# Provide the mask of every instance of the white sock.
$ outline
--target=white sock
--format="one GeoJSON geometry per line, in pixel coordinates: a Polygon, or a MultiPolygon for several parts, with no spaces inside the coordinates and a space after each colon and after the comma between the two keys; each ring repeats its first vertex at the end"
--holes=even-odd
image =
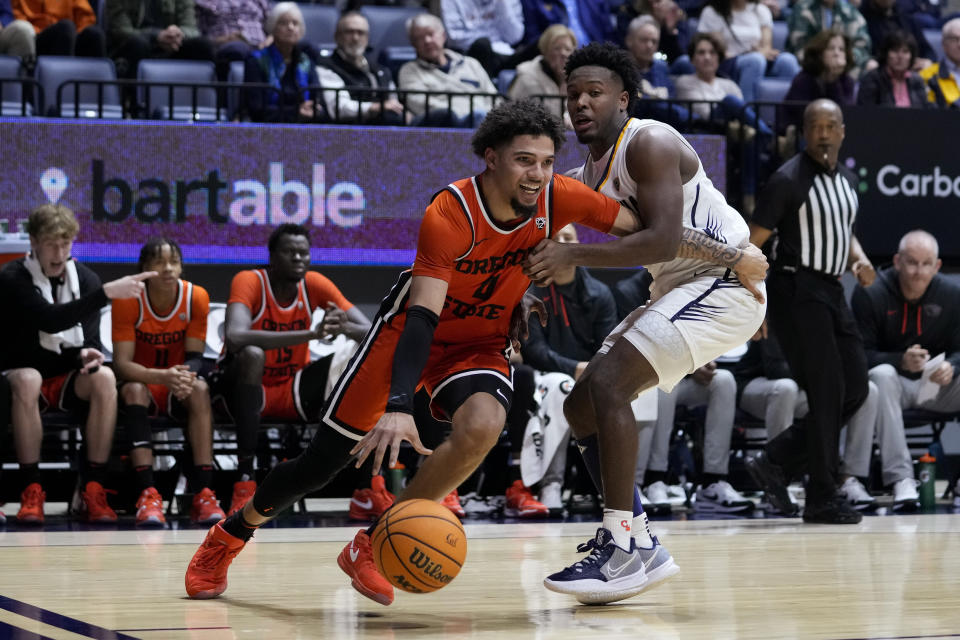
{"type": "Polygon", "coordinates": [[[632,534],[637,546],[648,549],[653,546],[652,534],[650,530],[646,513],[644,512],[633,518],[632,529],[632,534]]]}
{"type": "Polygon", "coordinates": [[[631,547],[630,543],[631,539],[631,532],[633,516],[631,511],[624,511],[609,509],[604,509],[603,520],[603,527],[612,533],[614,543],[623,550],[629,551],[631,547]]]}

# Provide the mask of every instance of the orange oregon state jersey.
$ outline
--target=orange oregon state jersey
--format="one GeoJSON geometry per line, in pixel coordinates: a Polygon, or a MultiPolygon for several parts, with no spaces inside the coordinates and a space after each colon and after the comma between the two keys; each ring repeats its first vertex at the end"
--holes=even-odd
{"type": "Polygon", "coordinates": [[[112,301],[112,342],[135,342],[133,362],[149,368],[165,368],[186,362],[186,338],[194,338],[205,342],[209,307],[209,296],[204,288],[181,279],[178,283],[178,292],[176,301],[171,310],[164,314],[158,313],[151,304],[145,288],[137,298],[112,301]]]}
{"type": "MultiPolygon", "coordinates": [[[[251,329],[274,332],[308,330],[312,327],[312,314],[316,308],[325,308],[328,302],[332,302],[345,311],[354,307],[329,279],[315,271],[308,271],[298,285],[296,298],[286,306],[282,306],[274,297],[266,269],[241,271],[233,277],[228,304],[241,303],[249,308],[252,318],[251,329]]],[[[283,383],[310,362],[309,344],[305,342],[300,344],[266,350],[263,386],[271,386],[283,383]]]]}
{"type": "Polygon", "coordinates": [[[524,259],[542,239],[547,238],[569,223],[577,222],[606,233],[610,230],[620,209],[619,203],[594,191],[577,180],[555,174],[539,197],[537,214],[512,228],[494,220],[480,191],[482,176],[464,179],[453,183],[437,194],[426,210],[420,229],[417,255],[412,271],[412,276],[429,276],[449,282],[446,299],[434,337],[435,342],[462,343],[497,336],[508,336],[511,315],[529,285],[529,279],[521,272],[524,259]]]}

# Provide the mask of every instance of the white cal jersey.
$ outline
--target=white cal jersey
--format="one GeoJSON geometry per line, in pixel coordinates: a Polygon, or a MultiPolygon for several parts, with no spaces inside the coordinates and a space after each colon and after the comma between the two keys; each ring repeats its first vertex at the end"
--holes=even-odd
{"type": "MultiPolygon", "coordinates": [[[[736,247],[744,245],[749,238],[749,228],[739,213],[727,204],[725,197],[715,188],[697,157],[698,167],[695,176],[683,185],[683,227],[700,230],[717,241],[736,247]]],[[[583,166],[569,173],[575,178],[637,213],[636,190],[637,186],[627,170],[626,150],[633,137],[646,127],[660,127],[672,133],[689,149],[695,152],[681,134],[668,125],[655,120],[630,118],[624,126],[615,144],[596,162],[589,155],[583,166]]],[[[650,300],[656,300],[680,283],[704,276],[722,277],[726,271],[723,267],[697,259],[676,258],[667,262],[647,266],[654,279],[650,300]]]]}

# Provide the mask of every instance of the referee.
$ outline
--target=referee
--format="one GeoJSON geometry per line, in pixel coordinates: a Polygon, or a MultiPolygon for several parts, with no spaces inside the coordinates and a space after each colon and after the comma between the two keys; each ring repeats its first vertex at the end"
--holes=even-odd
{"type": "Polygon", "coordinates": [[[751,242],[762,247],[776,230],[772,248],[772,270],[768,281],[769,317],[796,381],[806,390],[810,409],[804,425],[794,425],[769,442],[748,467],[774,507],[788,514],[796,509],[786,492],[785,478],[805,471],[809,475],[803,519],[807,522],[845,524],[858,523],[862,517],[838,494],[839,430],[868,396],[868,370],[863,344],[839,279],[849,267],[862,286],[870,286],[876,273],[852,231],[858,208],[855,174],[837,162],[844,135],[843,116],[838,104],[824,98],[806,106],[803,120],[806,149],[787,161],[772,177],[760,196],[751,225],[751,242]]]}

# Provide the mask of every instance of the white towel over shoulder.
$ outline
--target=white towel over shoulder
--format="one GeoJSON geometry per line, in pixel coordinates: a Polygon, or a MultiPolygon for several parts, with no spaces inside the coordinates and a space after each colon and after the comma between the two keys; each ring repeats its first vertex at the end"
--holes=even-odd
{"type": "MultiPolygon", "coordinates": [[[[44,275],[40,263],[28,253],[24,262],[26,268],[31,275],[34,286],[38,289],[45,300],[52,304],[58,304],[70,302],[80,298],[79,283],[75,260],[66,261],[64,285],[58,288],[57,300],[53,300],[52,287],[48,277],[44,275]]],[[[38,331],[40,344],[43,348],[60,354],[63,347],[82,347],[84,338],[82,327],[79,323],[74,326],[54,334],[38,331]]]]}

